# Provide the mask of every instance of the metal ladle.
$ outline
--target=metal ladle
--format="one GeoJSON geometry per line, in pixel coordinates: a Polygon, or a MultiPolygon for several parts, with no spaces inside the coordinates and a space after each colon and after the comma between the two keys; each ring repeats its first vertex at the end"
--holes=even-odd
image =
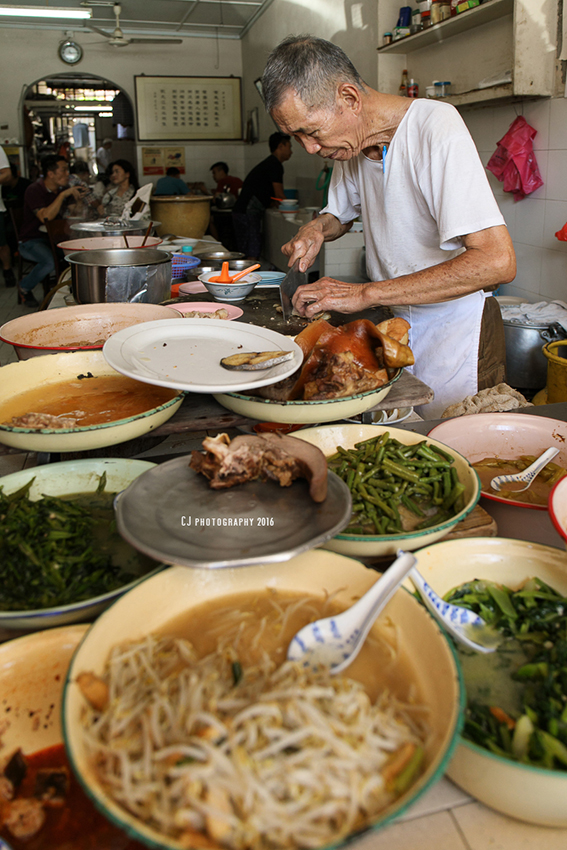
{"type": "Polygon", "coordinates": [[[511,483],[525,483],[524,487],[514,489],[513,492],[522,492],[530,486],[540,471],[559,453],[559,449],[555,448],[549,448],[537,459],[529,466],[521,472],[497,476],[492,479],[490,483],[491,488],[497,492],[501,490],[504,485],[511,483]]]}

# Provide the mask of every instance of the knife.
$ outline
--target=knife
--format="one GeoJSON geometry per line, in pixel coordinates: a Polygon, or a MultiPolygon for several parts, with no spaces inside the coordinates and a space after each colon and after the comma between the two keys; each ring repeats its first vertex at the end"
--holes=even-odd
{"type": "Polygon", "coordinates": [[[292,267],[281,282],[280,289],[280,297],[284,321],[288,322],[291,317],[293,308],[292,303],[292,298],[298,287],[307,284],[308,277],[306,272],[299,272],[299,265],[300,261],[298,258],[292,267]]]}

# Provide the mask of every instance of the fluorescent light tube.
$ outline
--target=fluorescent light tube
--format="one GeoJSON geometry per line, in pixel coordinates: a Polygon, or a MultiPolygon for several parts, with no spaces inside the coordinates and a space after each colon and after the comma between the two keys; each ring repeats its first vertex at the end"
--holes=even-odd
{"type": "Polygon", "coordinates": [[[0,16],[39,18],[76,19],[90,19],[92,16],[92,9],[87,9],[56,7],[16,6],[0,6],[0,16]]]}

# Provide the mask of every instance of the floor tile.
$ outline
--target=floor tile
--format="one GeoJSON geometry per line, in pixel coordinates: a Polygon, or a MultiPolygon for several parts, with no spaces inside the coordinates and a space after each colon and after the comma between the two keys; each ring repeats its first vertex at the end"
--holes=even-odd
{"type": "Polygon", "coordinates": [[[375,833],[370,833],[354,845],[355,850],[471,850],[463,840],[456,825],[449,812],[442,812],[410,821],[398,822],[375,833]]]}
{"type": "Polygon", "coordinates": [[[425,815],[429,815],[434,813],[439,812],[471,802],[471,797],[447,778],[445,777],[438,782],[400,817],[399,822],[420,818],[425,815]]]}
{"type": "Polygon", "coordinates": [[[525,823],[502,815],[478,803],[473,803],[453,810],[453,815],[465,838],[472,850],[543,850],[564,850],[567,846],[567,829],[548,828],[525,823]]]}

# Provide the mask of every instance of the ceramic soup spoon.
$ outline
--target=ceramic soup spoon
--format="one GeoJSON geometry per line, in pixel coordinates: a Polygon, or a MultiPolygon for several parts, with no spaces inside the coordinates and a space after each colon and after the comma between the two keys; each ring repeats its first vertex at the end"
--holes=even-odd
{"type": "Polygon", "coordinates": [[[349,666],[359,652],[374,622],[416,562],[416,558],[412,554],[399,551],[397,559],[364,595],[352,606],[340,614],[309,623],[298,632],[289,644],[287,655],[288,660],[301,661],[305,667],[315,668],[319,665],[329,666],[331,674],[339,673],[349,666]]]}
{"type": "Polygon", "coordinates": [[[496,650],[502,639],[498,631],[489,626],[483,618],[466,608],[449,603],[437,595],[416,568],[411,568],[409,577],[421,596],[424,603],[428,609],[450,635],[458,642],[480,653],[490,653],[496,650]]]}
{"type": "Polygon", "coordinates": [[[500,491],[504,485],[520,483],[526,486],[514,487],[511,492],[522,492],[530,486],[540,471],[559,453],[559,449],[555,448],[549,448],[529,466],[521,472],[497,476],[492,479],[490,485],[493,490],[500,491]]]}

